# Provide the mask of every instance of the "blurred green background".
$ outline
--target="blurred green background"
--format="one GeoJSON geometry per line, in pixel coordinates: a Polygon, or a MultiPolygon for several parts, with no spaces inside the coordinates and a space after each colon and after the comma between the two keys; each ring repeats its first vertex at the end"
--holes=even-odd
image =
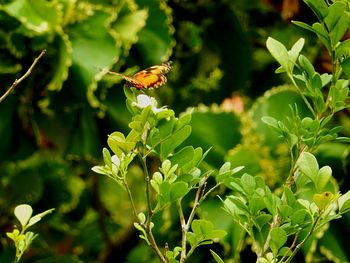
{"type": "MultiPolygon", "coordinates": [[[[238,166],[245,165],[251,174],[263,176],[272,188],[278,188],[285,179],[289,161],[287,150],[274,133],[261,123],[260,118],[266,114],[282,120],[290,113],[288,103],[298,103],[303,114],[307,114],[297,93],[285,83],[284,75],[275,75],[276,64],[266,49],[265,42],[268,36],[274,37],[290,48],[297,39],[303,37],[307,40],[303,52],[321,73],[330,71],[330,63],[326,53],[313,35],[291,24],[291,19],[307,22],[316,20],[307,6],[300,0],[199,0],[195,1],[177,0],[85,0],[0,0],[0,96],[4,93],[14,80],[24,74],[35,58],[44,49],[48,50],[29,77],[16,88],[0,105],[0,262],[12,262],[14,253],[13,243],[5,236],[5,231],[11,231],[14,223],[13,210],[16,205],[26,203],[32,205],[36,213],[55,207],[56,211],[45,218],[32,230],[40,234],[24,257],[22,262],[157,262],[134,228],[132,215],[125,192],[110,180],[92,172],[91,167],[101,163],[102,147],[106,146],[107,135],[115,131],[127,131],[130,116],[126,109],[122,79],[111,75],[102,76],[98,68],[107,68],[130,75],[142,69],[169,60],[173,61],[173,68],[168,75],[168,83],[150,94],[179,114],[190,107],[194,107],[192,123],[193,133],[186,143],[206,149],[213,147],[206,160],[208,167],[218,168],[226,160],[238,166]]],[[[216,226],[229,232],[224,241],[210,246],[229,263],[241,256],[243,262],[255,261],[249,243],[241,245],[242,232],[220,208],[220,200],[214,196],[200,210],[199,216],[213,220],[216,226]]],[[[335,258],[348,262],[350,255],[344,241],[350,233],[350,215],[332,225],[326,235],[312,251],[319,263],[335,258]]],[[[342,191],[349,188],[349,145],[332,143],[324,146],[318,152],[319,164],[331,166],[342,191]]],[[[167,241],[171,247],[176,245],[180,235],[179,223],[171,208],[154,219],[163,227],[155,230],[161,244],[167,241]]],[[[130,178],[139,208],[144,207],[141,168],[136,164],[130,168],[130,178]]],[[[336,116],[334,125],[344,125],[343,135],[350,136],[350,120],[348,111],[336,116]]],[[[200,248],[190,262],[212,262],[208,247],[200,248]]],[[[306,259],[301,255],[298,262],[302,262],[306,259]]],[[[310,251],[304,251],[305,258],[310,251]]],[[[226,194],[224,189],[218,194],[226,194]]]]}

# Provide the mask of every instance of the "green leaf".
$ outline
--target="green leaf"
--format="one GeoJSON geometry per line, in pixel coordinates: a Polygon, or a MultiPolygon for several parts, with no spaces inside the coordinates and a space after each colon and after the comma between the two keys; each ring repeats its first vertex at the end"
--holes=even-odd
{"type": "Polygon", "coordinates": [[[163,109],[161,110],[156,113],[156,120],[158,120],[158,121],[162,119],[169,119],[170,117],[174,117],[175,114],[173,110],[167,109],[163,109]]]}
{"type": "Polygon", "coordinates": [[[255,216],[257,214],[263,209],[265,208],[265,203],[263,199],[264,198],[258,197],[254,197],[249,200],[249,204],[248,206],[251,213],[251,214],[255,216]]]}
{"type": "Polygon", "coordinates": [[[161,143],[161,149],[160,153],[161,157],[162,160],[166,158],[172,151],[184,141],[186,140],[191,133],[191,126],[187,125],[181,129],[173,133],[170,138],[161,143]]]}
{"type": "Polygon", "coordinates": [[[155,172],[153,175],[151,181],[150,179],[150,183],[154,190],[158,193],[159,193],[159,186],[163,181],[163,177],[161,173],[159,172],[155,172]]]}
{"type": "Polygon", "coordinates": [[[120,55],[121,53],[121,47],[116,45],[116,41],[112,34],[112,33],[108,26],[111,23],[112,11],[106,11],[106,9],[95,10],[93,9],[88,17],[78,23],[71,24],[67,30],[69,33],[69,38],[72,44],[73,53],[72,54],[72,65],[71,70],[75,77],[79,77],[79,82],[75,82],[74,92],[81,97],[86,97],[92,107],[101,107],[101,104],[94,94],[97,87],[97,80],[101,78],[103,74],[96,68],[109,68],[120,55]],[[97,28],[96,25],[103,25],[97,28]]]}
{"type": "Polygon", "coordinates": [[[220,169],[218,174],[216,177],[216,181],[219,182],[223,182],[227,181],[229,182],[233,175],[239,172],[244,169],[244,166],[234,167],[236,168],[231,169],[231,163],[229,162],[225,162],[220,169]]]}
{"type": "Polygon", "coordinates": [[[299,65],[303,68],[301,69],[305,70],[308,76],[311,77],[315,74],[315,70],[312,64],[304,55],[300,55],[298,59],[299,63],[299,65]]]}
{"type": "MultiPolygon", "coordinates": [[[[342,61],[341,65],[344,72],[347,78],[350,78],[350,56],[348,57],[342,61]]],[[[350,45],[350,40],[349,43],[350,45]]]]}
{"type": "Polygon", "coordinates": [[[33,225],[39,221],[45,216],[50,213],[54,211],[56,209],[51,209],[47,210],[41,213],[34,215],[36,216],[31,217],[29,221],[27,227],[28,225],[28,227],[33,225]]]}
{"type": "Polygon", "coordinates": [[[331,79],[332,81],[333,76],[332,74],[324,73],[319,77],[321,77],[322,85],[322,87],[326,86],[329,82],[330,84],[331,79]]]}
{"type": "Polygon", "coordinates": [[[271,233],[271,241],[270,246],[274,254],[277,254],[279,249],[286,243],[287,239],[287,235],[285,231],[281,228],[280,227],[276,227],[272,229],[270,235],[271,233]]]}
{"type": "Polygon", "coordinates": [[[279,208],[283,219],[284,219],[290,216],[293,212],[293,208],[291,206],[287,205],[281,205],[279,208]]]}
{"type": "Polygon", "coordinates": [[[175,119],[172,119],[168,120],[163,120],[159,122],[156,128],[152,129],[152,130],[149,136],[149,142],[150,146],[154,146],[159,144],[159,143],[163,141],[168,137],[170,137],[174,129],[175,121],[175,119]]]}
{"type": "Polygon", "coordinates": [[[178,164],[180,169],[184,166],[189,163],[193,160],[194,152],[194,148],[191,146],[186,146],[169,158],[170,162],[174,164],[178,164]]]}
{"type": "Polygon", "coordinates": [[[332,49],[328,33],[324,25],[319,23],[314,23],[312,26],[315,32],[322,43],[327,49],[329,53],[330,55],[332,51],[332,49]]]}
{"type": "Polygon", "coordinates": [[[135,1],[140,8],[148,10],[148,18],[146,24],[138,34],[138,42],[134,45],[140,54],[143,54],[143,59],[146,64],[156,64],[160,62],[158,61],[163,61],[167,60],[171,53],[174,45],[175,44],[173,36],[174,31],[171,23],[172,19],[171,14],[171,10],[165,1],[161,5],[158,1],[139,0],[135,1]],[[149,45],[150,42],[153,45],[149,45]]]}
{"type": "Polygon", "coordinates": [[[278,197],[274,195],[270,192],[269,188],[266,188],[265,191],[265,195],[263,198],[263,199],[265,203],[266,207],[268,210],[272,215],[276,215],[278,213],[278,209],[277,209],[281,203],[281,201],[278,197]]]}
{"type": "Polygon", "coordinates": [[[140,212],[137,216],[139,220],[139,223],[143,223],[142,224],[146,222],[146,218],[145,214],[141,212],[141,214],[140,212]]]}
{"type": "Polygon", "coordinates": [[[235,211],[236,212],[240,213],[243,212],[245,214],[249,214],[249,209],[247,205],[243,199],[239,197],[231,195],[232,196],[228,196],[228,199],[236,206],[231,208],[235,209],[233,210],[237,210],[234,208],[236,207],[237,208],[240,210],[235,211]]]}
{"type": "Polygon", "coordinates": [[[323,21],[326,16],[327,16],[328,12],[328,7],[325,1],[323,0],[304,0],[304,1],[312,10],[316,15],[319,20],[319,21],[323,21]]]}
{"type": "Polygon", "coordinates": [[[170,202],[176,201],[178,199],[186,195],[189,191],[190,190],[185,182],[176,182],[172,184],[171,183],[170,192],[170,202]]]}
{"type": "Polygon", "coordinates": [[[291,215],[291,221],[292,225],[302,225],[307,219],[308,213],[309,212],[304,209],[300,209],[296,211],[291,215]]]}
{"type": "Polygon", "coordinates": [[[293,46],[290,51],[288,51],[289,58],[290,58],[289,64],[289,68],[293,69],[294,66],[305,43],[305,40],[302,38],[300,38],[293,46]]]}
{"type": "Polygon", "coordinates": [[[110,173],[110,169],[107,169],[106,166],[95,166],[90,169],[96,173],[106,175],[112,178],[113,179],[113,177],[111,177],[110,173]]]}
{"type": "Polygon", "coordinates": [[[160,171],[166,176],[171,168],[171,161],[169,160],[164,160],[161,165],[160,171]]]}
{"type": "Polygon", "coordinates": [[[118,16],[118,17],[116,22],[112,28],[113,28],[127,50],[130,49],[131,45],[137,42],[138,38],[138,32],[146,25],[146,21],[148,16],[148,13],[146,9],[141,9],[143,10],[136,10],[126,14],[118,16]]]}
{"type": "Polygon", "coordinates": [[[122,152],[123,152],[126,154],[132,151],[135,147],[136,143],[132,141],[131,142],[126,140],[124,134],[123,134],[120,132],[112,132],[114,133],[110,134],[107,140],[107,142],[109,146],[114,153],[120,157],[122,152]]]}
{"type": "Polygon", "coordinates": [[[311,132],[317,132],[320,126],[320,124],[318,120],[313,120],[313,119],[309,117],[306,117],[301,120],[301,126],[302,128],[307,130],[311,132]]]}
{"type": "Polygon", "coordinates": [[[212,222],[207,220],[201,219],[196,219],[192,221],[191,228],[195,238],[196,244],[194,245],[198,245],[200,243],[204,244],[203,243],[204,241],[211,240],[224,237],[226,234],[225,230],[214,229],[214,226],[212,222]]]}
{"type": "Polygon", "coordinates": [[[333,112],[337,112],[347,107],[347,105],[345,102],[347,98],[349,93],[349,89],[348,84],[349,84],[348,80],[340,79],[338,80],[337,80],[336,84],[331,86],[329,92],[327,100],[328,100],[330,107],[333,111],[333,112]]]}
{"type": "Polygon", "coordinates": [[[339,211],[342,214],[346,213],[346,212],[350,211],[350,189],[349,191],[339,197],[338,201],[339,211]]]}
{"type": "Polygon", "coordinates": [[[189,124],[192,118],[192,115],[193,109],[189,111],[188,111],[185,113],[181,115],[180,116],[178,120],[176,121],[175,126],[175,130],[179,130],[180,129],[186,125],[189,124]]]}
{"type": "Polygon", "coordinates": [[[319,192],[323,191],[326,186],[331,178],[332,176],[332,171],[331,167],[327,166],[325,166],[321,168],[318,173],[317,178],[316,188],[318,192],[319,192]]]}
{"type": "Polygon", "coordinates": [[[241,178],[241,183],[242,187],[248,195],[251,195],[255,189],[256,185],[256,183],[254,177],[250,175],[245,173],[241,178]]]}
{"type": "Polygon", "coordinates": [[[187,232],[187,235],[186,235],[188,242],[191,246],[195,246],[199,243],[196,239],[196,237],[194,233],[192,232],[187,232]]]}
{"type": "Polygon", "coordinates": [[[268,37],[266,44],[267,48],[271,54],[276,60],[284,69],[287,73],[288,74],[292,74],[292,71],[290,67],[289,66],[289,55],[287,50],[284,45],[280,42],[270,37],[268,37]]]}
{"type": "Polygon", "coordinates": [[[112,166],[112,162],[110,153],[108,149],[107,148],[103,148],[103,158],[106,165],[111,168],[112,166]]]}
{"type": "Polygon", "coordinates": [[[300,171],[312,180],[315,185],[316,185],[317,181],[317,177],[319,170],[319,166],[317,161],[315,157],[311,153],[307,152],[303,152],[300,156],[297,164],[300,171]]]}
{"type": "Polygon", "coordinates": [[[335,195],[330,192],[324,192],[322,193],[313,195],[313,199],[315,203],[320,210],[325,210],[333,200],[334,196],[335,195]]]}
{"type": "Polygon", "coordinates": [[[279,131],[279,129],[278,120],[270,116],[263,116],[261,119],[264,123],[275,129],[279,131]]]}
{"type": "Polygon", "coordinates": [[[292,21],[292,23],[300,27],[310,31],[314,33],[316,33],[315,29],[311,26],[303,22],[297,21],[292,21]]]}
{"type": "Polygon", "coordinates": [[[210,249],[210,251],[214,259],[217,263],[224,263],[224,262],[220,257],[219,255],[214,252],[214,251],[210,249]]]}
{"type": "Polygon", "coordinates": [[[338,2],[334,2],[328,9],[329,11],[327,15],[324,20],[327,26],[327,29],[330,31],[328,32],[332,32],[341,18],[343,14],[346,9],[345,3],[344,3],[340,1],[336,1],[338,2]]]}
{"type": "Polygon", "coordinates": [[[341,61],[346,60],[350,55],[350,39],[346,39],[340,43],[339,44],[336,48],[335,53],[335,59],[341,61]]]}
{"type": "Polygon", "coordinates": [[[26,28],[34,32],[39,33],[51,32],[55,30],[59,25],[61,18],[59,15],[59,7],[56,3],[52,2],[48,2],[44,0],[29,1],[25,0],[15,0],[8,4],[4,5],[2,9],[12,16],[16,17],[26,28]]]}
{"type": "Polygon", "coordinates": [[[28,248],[32,242],[38,235],[39,234],[33,234],[35,233],[29,231],[25,233],[25,238],[24,242],[20,242],[19,245],[19,249],[22,253],[23,252],[28,249],[28,248]]]}
{"type": "Polygon", "coordinates": [[[292,207],[296,204],[296,199],[294,194],[291,189],[286,186],[284,188],[284,192],[286,199],[288,205],[292,207]]]}
{"type": "Polygon", "coordinates": [[[272,219],[272,215],[268,214],[261,214],[256,217],[255,217],[254,221],[256,222],[256,225],[258,228],[260,232],[262,228],[272,219]]]}
{"type": "Polygon", "coordinates": [[[57,46],[56,50],[57,52],[54,59],[55,63],[52,64],[54,67],[53,71],[54,73],[48,85],[48,89],[58,91],[62,89],[63,83],[67,78],[69,69],[72,63],[72,52],[73,52],[72,48],[71,43],[68,36],[63,31],[59,31],[55,38],[55,42],[57,46]]]}
{"type": "Polygon", "coordinates": [[[159,201],[160,206],[163,206],[167,204],[167,203],[171,203],[182,197],[186,195],[189,191],[190,190],[185,182],[177,182],[170,184],[170,183],[166,181],[159,184],[159,192],[157,197],[158,203],[159,201]]]}
{"type": "Polygon", "coordinates": [[[325,22],[330,33],[331,44],[333,48],[334,47],[335,47],[344,35],[347,30],[349,26],[350,18],[349,12],[345,12],[346,8],[346,4],[344,2],[338,1],[332,4],[329,9],[329,12],[326,18],[325,17],[325,22]]]}
{"type": "Polygon", "coordinates": [[[230,171],[231,169],[231,164],[230,162],[226,162],[220,167],[219,172],[219,174],[222,174],[230,171]]]}
{"type": "Polygon", "coordinates": [[[22,228],[26,226],[30,219],[32,215],[33,210],[31,206],[26,204],[22,204],[15,207],[14,213],[16,217],[19,221],[21,224],[22,228]]]}

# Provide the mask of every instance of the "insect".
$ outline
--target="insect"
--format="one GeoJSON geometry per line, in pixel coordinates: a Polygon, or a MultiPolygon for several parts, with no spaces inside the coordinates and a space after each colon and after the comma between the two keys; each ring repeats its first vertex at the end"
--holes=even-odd
{"type": "Polygon", "coordinates": [[[125,81],[126,80],[128,86],[134,87],[138,89],[138,90],[145,89],[153,89],[165,84],[167,82],[167,78],[164,76],[170,71],[171,67],[172,61],[168,61],[159,65],[155,65],[143,70],[138,72],[132,76],[130,76],[130,77],[120,73],[109,71],[106,72],[112,74],[122,77],[125,81]]]}

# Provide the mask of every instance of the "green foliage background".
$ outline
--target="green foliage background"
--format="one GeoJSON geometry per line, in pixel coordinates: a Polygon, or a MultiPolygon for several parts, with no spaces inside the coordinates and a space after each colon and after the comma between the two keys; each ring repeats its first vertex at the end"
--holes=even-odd
{"type": "MultiPolygon", "coordinates": [[[[195,106],[191,124],[193,133],[186,143],[206,149],[213,147],[207,158],[207,165],[217,169],[224,159],[235,165],[245,165],[250,173],[263,176],[271,186],[279,186],[289,168],[287,154],[277,137],[259,119],[266,114],[282,120],[289,112],[288,103],[298,103],[300,111],[307,117],[308,113],[299,96],[288,86],[279,86],[285,80],[274,74],[275,63],[265,48],[266,37],[271,36],[288,45],[303,35],[307,40],[305,52],[318,68],[327,69],[327,59],[315,37],[283,19],[284,14],[274,2],[255,0],[219,1],[133,0],[100,1],[60,0],[0,0],[0,90],[1,94],[24,73],[42,49],[48,50],[32,73],[0,106],[0,233],[4,233],[13,227],[13,208],[20,203],[30,203],[36,212],[56,207],[55,212],[38,224],[36,231],[40,234],[24,257],[23,262],[152,262],[154,258],[151,252],[140,239],[132,224],[132,214],[124,191],[106,178],[92,173],[91,167],[101,162],[101,147],[105,146],[106,136],[116,130],[126,131],[130,116],[125,107],[121,80],[113,76],[103,76],[97,68],[107,68],[128,74],[132,74],[143,68],[169,60],[174,61],[174,66],[168,77],[168,84],[150,93],[158,97],[161,102],[178,113],[195,106]],[[243,111],[228,111],[221,101],[236,94],[244,107],[243,111]]],[[[216,245],[222,257],[232,260],[237,257],[237,251],[242,250],[246,257],[253,257],[249,245],[241,242],[243,233],[221,209],[219,200],[215,196],[200,209],[200,216],[212,220],[217,228],[225,229],[229,233],[223,242],[216,245]]],[[[349,261],[350,255],[345,246],[350,227],[350,217],[346,216],[331,227],[317,247],[310,244],[302,257],[308,258],[314,252],[314,259],[349,261]]],[[[349,189],[349,145],[333,143],[322,147],[318,154],[320,164],[330,165],[342,189],[349,189]]],[[[166,240],[176,240],[178,226],[170,222],[178,222],[170,209],[157,219],[163,226],[155,232],[166,240]]],[[[131,169],[132,190],[138,198],[136,206],[144,207],[141,170],[135,163],[131,169]]],[[[0,236],[0,262],[10,262],[13,258],[14,248],[4,234],[0,236]]],[[[350,136],[349,111],[337,115],[336,121],[344,127],[344,136],[350,136]]],[[[211,262],[209,250],[198,250],[193,262],[211,262]]],[[[308,10],[301,2],[296,20],[313,19],[308,10]]]]}

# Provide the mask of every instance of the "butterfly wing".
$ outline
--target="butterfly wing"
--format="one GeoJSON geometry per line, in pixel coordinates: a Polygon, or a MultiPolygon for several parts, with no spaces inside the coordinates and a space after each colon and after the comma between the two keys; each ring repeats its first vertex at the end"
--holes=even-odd
{"type": "Polygon", "coordinates": [[[171,67],[171,61],[159,65],[153,66],[143,70],[137,73],[131,77],[131,78],[137,82],[142,84],[143,88],[156,88],[160,86],[165,84],[167,81],[167,79],[164,74],[168,73],[170,71],[171,67]]]}
{"type": "Polygon", "coordinates": [[[169,72],[171,68],[172,61],[168,61],[170,62],[163,63],[160,65],[156,65],[143,70],[139,72],[138,72],[131,77],[129,77],[123,74],[115,72],[109,71],[107,71],[108,73],[116,75],[121,77],[125,80],[126,80],[128,85],[134,87],[138,89],[145,89],[156,88],[166,83],[167,81],[165,74],[169,72]]]}
{"type": "MultiPolygon", "coordinates": [[[[131,78],[136,82],[139,83],[143,86],[140,88],[146,88],[144,89],[152,88],[156,88],[166,83],[167,81],[166,77],[162,74],[161,73],[157,74],[156,74],[153,72],[143,71],[141,71],[137,73],[131,78]]],[[[136,88],[139,88],[137,85],[136,88]]]]}

